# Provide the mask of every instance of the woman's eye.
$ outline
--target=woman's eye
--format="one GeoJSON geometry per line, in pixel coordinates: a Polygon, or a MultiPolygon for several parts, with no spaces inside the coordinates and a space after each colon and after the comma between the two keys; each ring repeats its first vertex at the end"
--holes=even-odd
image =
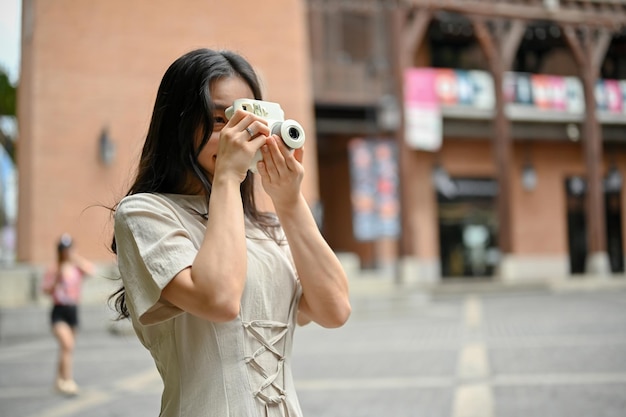
{"type": "Polygon", "coordinates": [[[214,123],[217,124],[226,124],[227,121],[225,117],[221,116],[214,116],[214,123]]]}

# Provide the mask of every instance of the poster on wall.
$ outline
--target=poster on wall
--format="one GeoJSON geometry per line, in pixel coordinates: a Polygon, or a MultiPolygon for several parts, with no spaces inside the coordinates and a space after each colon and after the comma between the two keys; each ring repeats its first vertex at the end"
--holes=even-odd
{"type": "Polygon", "coordinates": [[[397,238],[400,232],[399,176],[397,158],[397,146],[394,141],[383,139],[364,139],[358,138],[350,141],[348,145],[351,186],[351,192],[353,232],[356,239],[362,241],[370,241],[386,237],[397,238]]]}
{"type": "Polygon", "coordinates": [[[623,97],[619,81],[608,79],[603,80],[598,80],[595,87],[595,98],[598,106],[598,110],[613,113],[621,113],[623,105],[623,97]]]}
{"type": "Polygon", "coordinates": [[[539,109],[543,109],[558,110],[562,111],[566,109],[566,91],[564,78],[542,74],[533,74],[531,77],[531,81],[534,100],[534,106],[539,109]]]}
{"type": "Polygon", "coordinates": [[[504,76],[503,85],[505,99],[507,102],[521,105],[530,106],[533,104],[533,99],[531,83],[531,74],[525,73],[506,72],[504,76]]]}
{"type": "Polygon", "coordinates": [[[584,92],[582,83],[579,78],[575,77],[564,77],[565,87],[566,85],[567,105],[567,112],[573,114],[582,114],[585,109],[585,105],[584,92]]]}
{"type": "Polygon", "coordinates": [[[618,83],[620,88],[622,100],[622,113],[626,115],[626,80],[619,80],[618,83]]]}
{"type": "Polygon", "coordinates": [[[492,109],[495,105],[495,96],[493,80],[490,74],[484,71],[472,70],[470,71],[465,71],[471,87],[471,100],[470,102],[473,107],[483,109],[492,109]]]}
{"type": "Polygon", "coordinates": [[[439,68],[435,70],[435,100],[443,106],[468,106],[473,108],[486,109],[492,109],[495,103],[493,81],[489,73],[484,71],[472,70],[470,71],[439,68]]]}
{"type": "Polygon", "coordinates": [[[412,68],[406,70],[404,75],[405,115],[405,140],[408,146],[414,149],[429,151],[437,151],[441,147],[442,139],[442,116],[438,98],[436,92],[436,70],[432,68],[412,68]]]}

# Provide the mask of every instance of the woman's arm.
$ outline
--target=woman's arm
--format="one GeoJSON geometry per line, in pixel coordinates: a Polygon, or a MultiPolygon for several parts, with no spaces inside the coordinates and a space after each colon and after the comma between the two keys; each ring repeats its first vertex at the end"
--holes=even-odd
{"type": "MultiPolygon", "coordinates": [[[[339,327],[346,322],[351,312],[347,277],[338,259],[321,234],[306,201],[300,191],[300,185],[304,174],[302,164],[278,142],[279,138],[269,138],[263,149],[263,162],[259,163],[259,172],[262,176],[264,187],[272,199],[278,217],[286,235],[303,290],[303,296],[299,307],[304,316],[299,318],[300,324],[310,319],[325,327],[339,327]]],[[[297,150],[296,155],[301,158],[301,151],[297,150]]]]}
{"type": "Polygon", "coordinates": [[[206,232],[202,243],[191,267],[183,270],[163,289],[162,296],[170,302],[185,311],[210,321],[226,322],[234,319],[239,313],[241,295],[244,287],[247,270],[245,232],[242,203],[239,191],[239,181],[225,178],[214,181],[209,208],[209,215],[206,232]]]}
{"type": "Polygon", "coordinates": [[[300,305],[300,310],[308,317],[324,327],[339,327],[347,321],[351,311],[349,300],[348,280],[340,262],[319,231],[312,214],[303,196],[301,194],[298,201],[294,206],[277,208],[277,214],[285,232],[303,289],[303,298],[300,305]]]}
{"type": "Polygon", "coordinates": [[[56,286],[60,280],[60,274],[56,268],[50,267],[44,275],[42,286],[42,291],[48,295],[52,295],[56,286]]]}
{"type": "MultiPolygon", "coordinates": [[[[163,289],[162,296],[167,300],[181,309],[210,321],[223,322],[233,320],[239,313],[241,296],[244,290],[247,270],[247,251],[243,207],[240,191],[240,185],[246,175],[247,170],[254,154],[264,141],[264,136],[260,135],[255,139],[250,139],[249,133],[244,130],[257,116],[239,110],[221,131],[218,155],[215,165],[205,236],[191,267],[183,270],[163,289]]],[[[261,134],[269,133],[266,125],[264,130],[261,134]]]]}
{"type": "Polygon", "coordinates": [[[89,276],[94,274],[95,268],[92,262],[83,257],[73,250],[71,254],[71,261],[76,265],[83,274],[89,276]]]}

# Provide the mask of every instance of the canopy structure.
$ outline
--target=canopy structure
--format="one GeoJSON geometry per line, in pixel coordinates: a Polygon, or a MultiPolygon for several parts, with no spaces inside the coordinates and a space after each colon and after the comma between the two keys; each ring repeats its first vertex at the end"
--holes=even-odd
{"type": "MultiPolygon", "coordinates": [[[[395,97],[403,97],[403,76],[405,69],[415,66],[415,58],[433,19],[459,19],[471,29],[486,58],[494,83],[495,109],[492,122],[493,162],[496,170],[499,192],[497,199],[498,223],[498,240],[501,252],[505,255],[512,251],[511,212],[512,148],[511,123],[505,112],[505,98],[503,88],[504,74],[512,69],[516,53],[530,25],[544,24],[558,28],[576,63],[584,91],[586,109],[595,109],[594,87],[599,77],[605,55],[614,36],[623,32],[626,25],[626,1],[617,0],[375,0],[343,1],[309,0],[310,11],[347,10],[376,13],[384,12],[388,18],[388,26],[393,32],[391,43],[395,97]]],[[[585,157],[586,179],[588,184],[586,217],[588,248],[588,273],[605,273],[608,267],[606,244],[605,215],[602,185],[602,158],[603,138],[596,112],[586,110],[581,135],[585,157]]],[[[415,174],[410,154],[404,139],[404,124],[402,120],[396,134],[400,148],[401,178],[412,178],[415,174]]],[[[413,231],[411,212],[412,208],[410,183],[402,186],[402,208],[403,230],[413,231]]],[[[401,253],[408,256],[415,252],[414,233],[403,233],[401,244],[401,253]]]]}

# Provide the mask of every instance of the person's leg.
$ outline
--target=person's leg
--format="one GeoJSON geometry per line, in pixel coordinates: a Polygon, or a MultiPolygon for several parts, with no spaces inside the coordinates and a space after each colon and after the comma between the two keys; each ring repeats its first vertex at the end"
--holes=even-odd
{"type": "Polygon", "coordinates": [[[53,326],[53,332],[59,344],[59,354],[57,374],[57,388],[63,392],[70,393],[75,393],[76,389],[76,385],[73,381],[73,354],[75,343],[75,333],[73,328],[67,323],[63,321],[58,321],[53,326]]]}
{"type": "Polygon", "coordinates": [[[71,327],[65,322],[59,321],[54,324],[53,328],[53,332],[59,344],[59,357],[57,374],[59,378],[66,380],[72,379],[72,357],[74,346],[74,333],[71,327]]]}

